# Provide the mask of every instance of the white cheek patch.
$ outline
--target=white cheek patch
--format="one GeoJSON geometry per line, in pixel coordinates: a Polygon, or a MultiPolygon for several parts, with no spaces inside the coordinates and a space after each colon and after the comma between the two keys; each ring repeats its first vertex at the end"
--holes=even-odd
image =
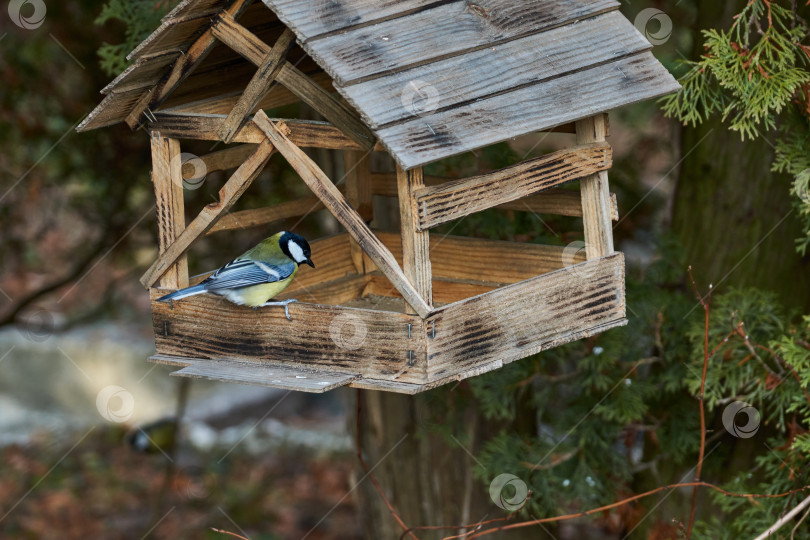
{"type": "Polygon", "coordinates": [[[288,240],[288,250],[294,260],[298,263],[302,263],[307,260],[301,247],[297,243],[292,240],[288,240]]]}

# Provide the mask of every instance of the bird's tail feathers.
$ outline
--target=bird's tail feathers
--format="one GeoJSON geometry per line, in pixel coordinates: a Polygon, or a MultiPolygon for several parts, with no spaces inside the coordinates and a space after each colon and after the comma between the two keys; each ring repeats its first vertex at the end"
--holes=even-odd
{"type": "Polygon", "coordinates": [[[182,289],[176,291],[166,295],[159,298],[158,297],[158,301],[167,302],[172,300],[176,300],[199,294],[206,292],[205,286],[200,284],[182,289]]]}

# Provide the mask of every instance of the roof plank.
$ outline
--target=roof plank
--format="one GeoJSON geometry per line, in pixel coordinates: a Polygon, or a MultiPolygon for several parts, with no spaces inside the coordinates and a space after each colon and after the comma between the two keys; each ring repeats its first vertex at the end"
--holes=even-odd
{"type": "Polygon", "coordinates": [[[304,2],[297,0],[263,0],[265,5],[275,12],[284,23],[288,26],[303,40],[309,39],[346,28],[375,22],[409,14],[421,9],[438,4],[440,0],[324,0],[304,2]]]}
{"type": "Polygon", "coordinates": [[[406,16],[319,39],[305,42],[303,46],[341,86],[375,76],[400,70],[535,33],[618,8],[617,0],[538,0],[534,3],[511,0],[480,0],[473,5],[464,0],[458,0],[406,16]]]}
{"type": "Polygon", "coordinates": [[[383,143],[403,168],[411,168],[508,139],[518,135],[540,130],[610,110],[617,107],[660,96],[679,89],[679,85],[668,71],[648,51],[614,62],[566,75],[538,85],[533,85],[484,99],[456,108],[426,116],[376,131],[383,143]]]}
{"type": "Polygon", "coordinates": [[[394,122],[409,119],[494,94],[541,81],[649,49],[651,45],[618,11],[605,14],[467,54],[450,58],[347,87],[338,89],[361,113],[372,129],[394,122]]]}

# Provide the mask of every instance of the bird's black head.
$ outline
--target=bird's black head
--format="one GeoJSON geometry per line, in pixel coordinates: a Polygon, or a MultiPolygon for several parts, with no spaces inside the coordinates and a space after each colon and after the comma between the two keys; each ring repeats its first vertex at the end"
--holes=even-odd
{"type": "Polygon", "coordinates": [[[315,266],[311,259],[311,249],[307,241],[301,236],[297,234],[284,231],[279,239],[279,244],[284,254],[299,264],[307,264],[314,268],[315,266]]]}

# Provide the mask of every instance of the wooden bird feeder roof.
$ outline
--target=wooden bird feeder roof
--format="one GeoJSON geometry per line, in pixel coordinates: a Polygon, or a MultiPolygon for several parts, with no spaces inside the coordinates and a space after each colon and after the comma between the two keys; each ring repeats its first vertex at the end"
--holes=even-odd
{"type": "MultiPolygon", "coordinates": [[[[169,89],[187,62],[195,62],[200,42],[224,16],[237,15],[239,23],[264,42],[273,43],[285,26],[293,30],[298,43],[288,56],[289,62],[322,86],[334,88],[357,112],[364,126],[353,126],[358,135],[378,139],[404,170],[532,132],[543,130],[677,90],[680,86],[650,52],[651,45],[618,10],[618,0],[484,0],[472,1],[401,0],[389,2],[366,0],[264,0],[264,4],[223,0],[184,0],[163,19],[162,24],[127,57],[134,63],[103,89],[105,100],[80,124],[79,131],[106,126],[141,116],[144,95],[169,89]]],[[[154,111],[181,111],[202,114],[228,114],[266,52],[249,42],[238,53],[216,44],[190,76],[167,96],[154,111]]],[[[299,100],[278,84],[259,105],[265,109],[299,100]]]]}

